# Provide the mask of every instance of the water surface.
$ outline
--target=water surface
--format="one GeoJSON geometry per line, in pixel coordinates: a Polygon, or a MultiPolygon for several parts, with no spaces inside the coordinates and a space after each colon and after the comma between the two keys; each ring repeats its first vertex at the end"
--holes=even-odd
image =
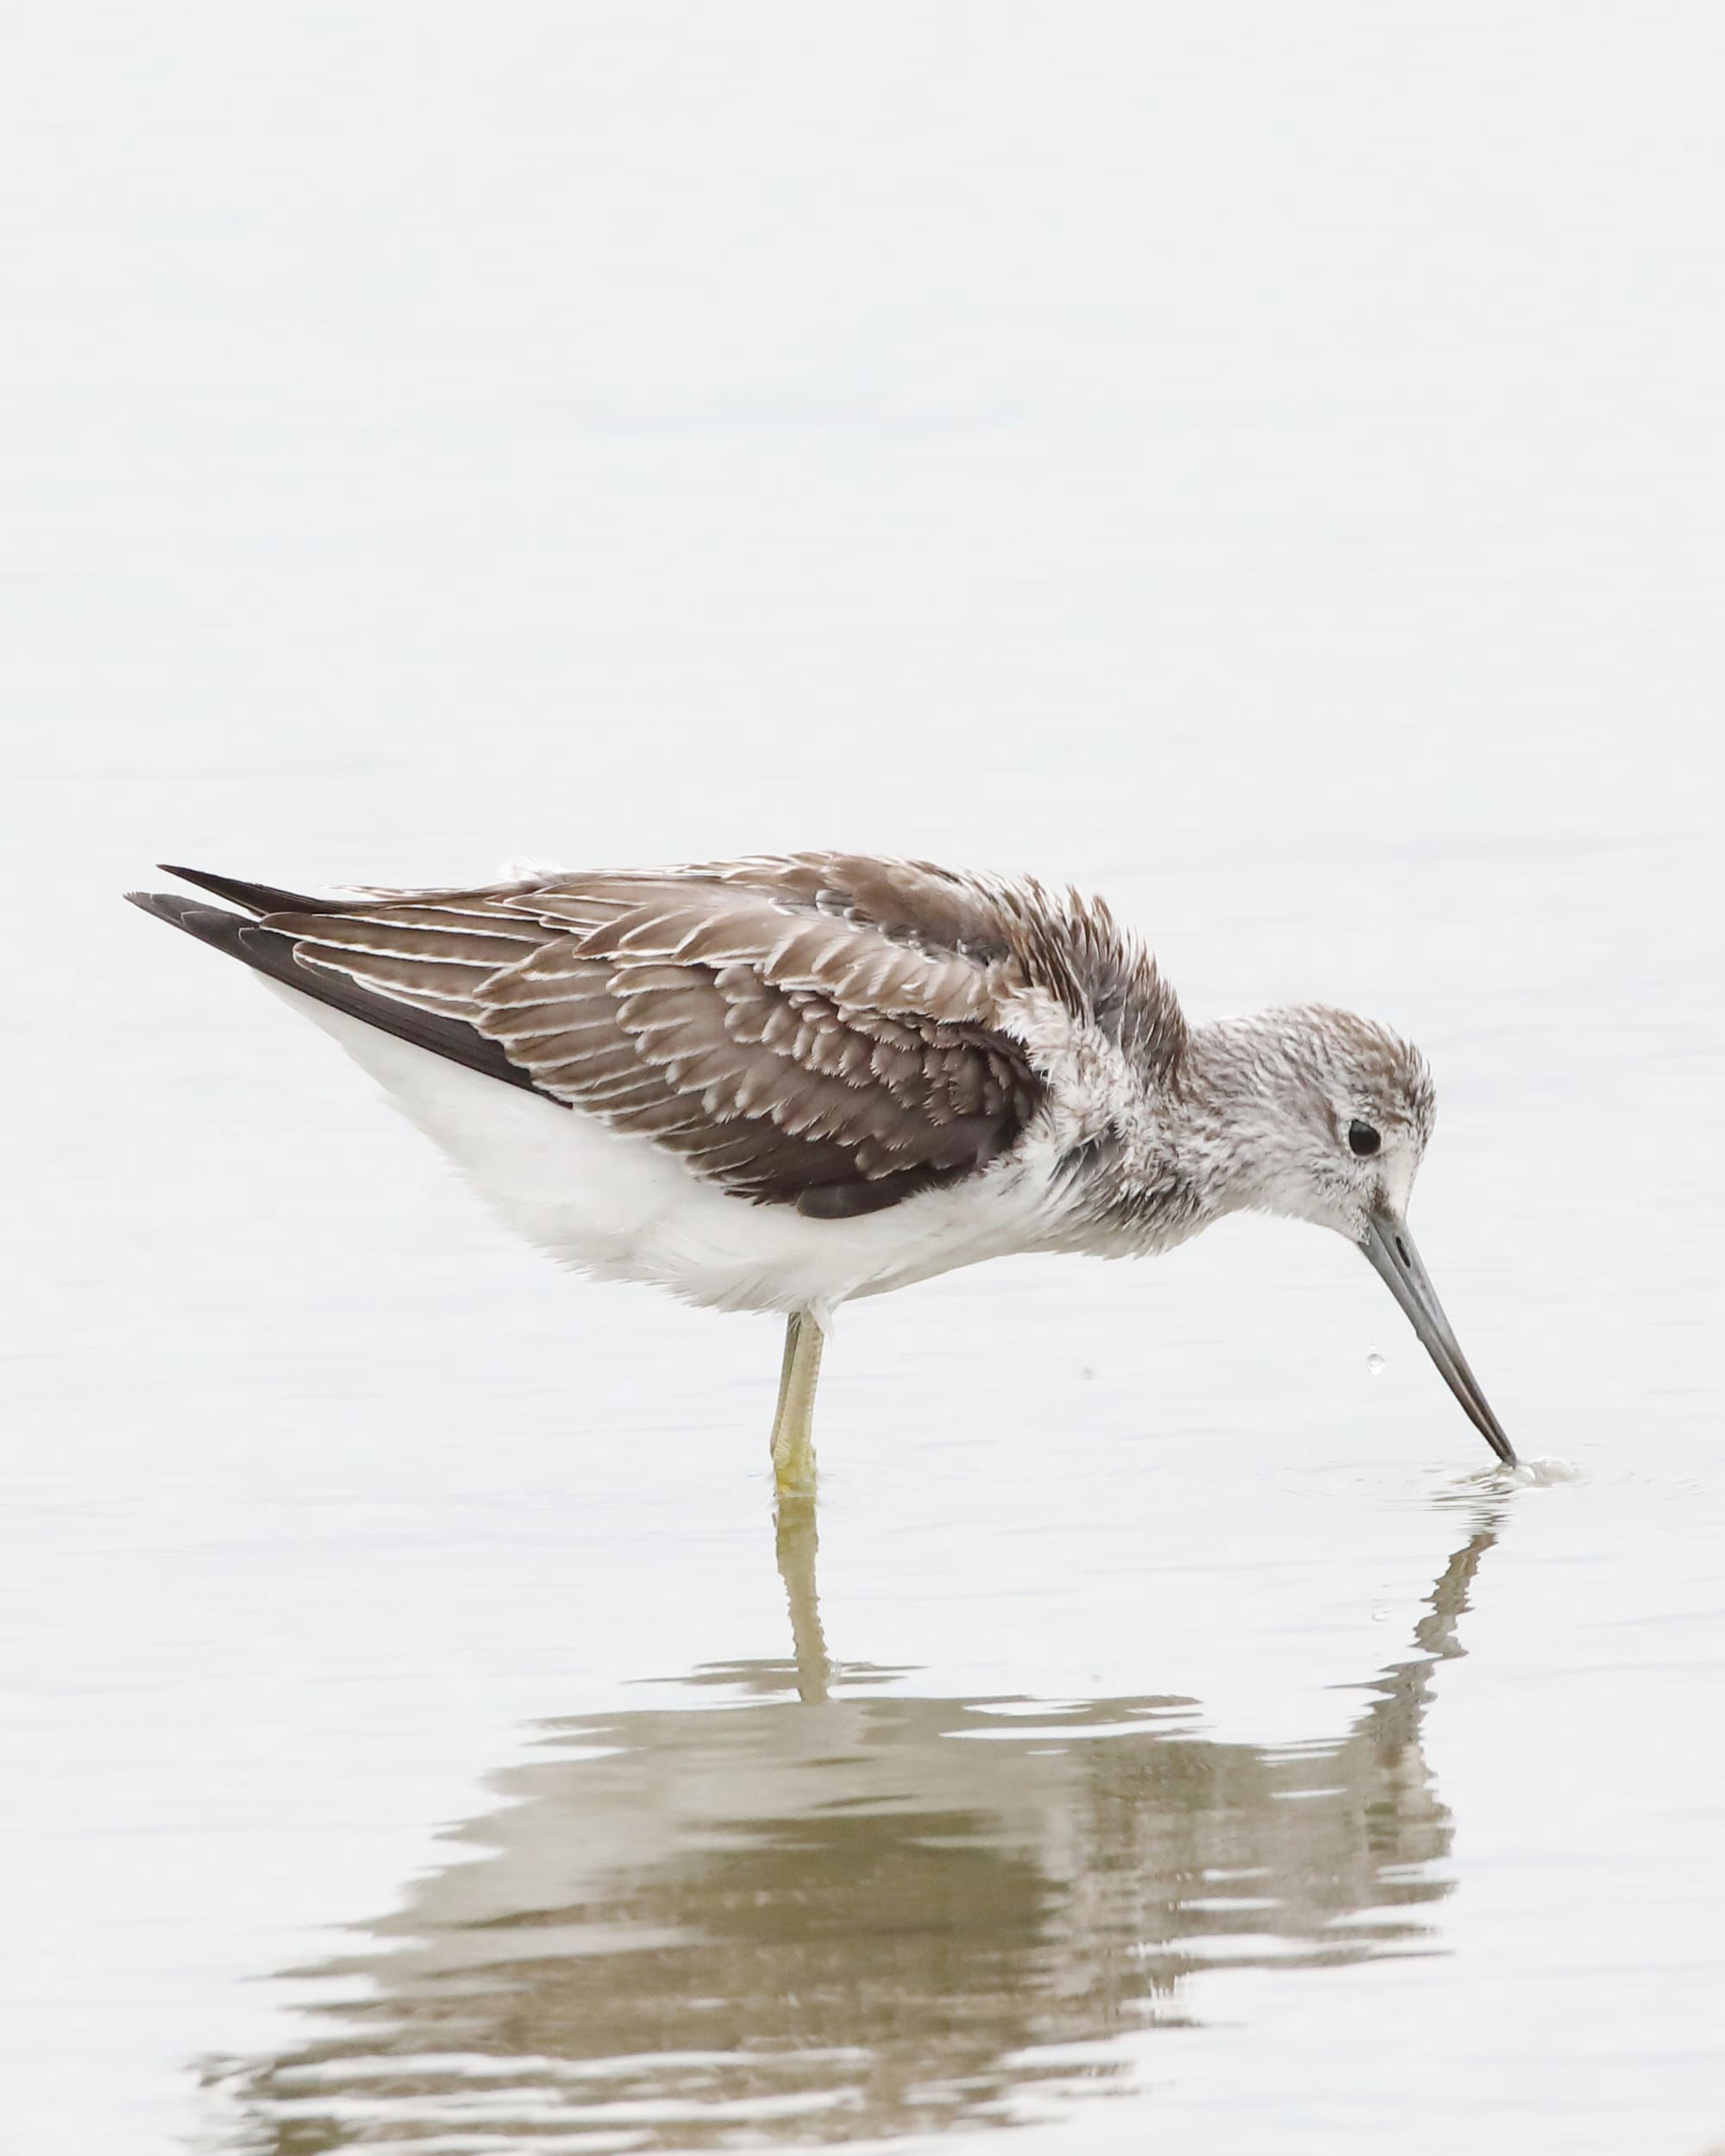
{"type": "Polygon", "coordinates": [[[0,870],[7,1031],[0,1362],[0,2008],[6,2156],[285,2156],[372,2147],[432,2156],[823,2143],[1231,2156],[1700,2156],[1724,2137],[1725,1745],[1722,780],[1718,63],[1708,10],[1286,9],[404,8],[86,9],[25,9],[0,74],[8,333],[0,339],[0,870]],[[1195,1016],[1320,997],[1402,1027],[1433,1061],[1440,1116],[1411,1218],[1459,1338],[1517,1444],[1575,1461],[1575,1482],[1509,1489],[1358,1255],[1308,1228],[1237,1220],[1152,1264],[1015,1260],[846,1311],[822,1375],[819,1600],[806,1538],[776,1551],[765,1454],[776,1329],[570,1279],[505,1238],[326,1040],[216,958],[119,904],[162,857],[286,884],[483,880],[511,858],[624,864],[812,846],[866,847],[1077,881],[1140,926],[1195,1016]]]}

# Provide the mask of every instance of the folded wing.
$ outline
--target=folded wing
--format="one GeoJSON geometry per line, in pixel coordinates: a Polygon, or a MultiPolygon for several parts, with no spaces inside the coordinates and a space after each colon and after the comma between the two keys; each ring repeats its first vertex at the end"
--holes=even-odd
{"type": "Polygon", "coordinates": [[[353,1007],[355,995],[462,1029],[476,1051],[549,1097],[670,1150],[695,1173],[737,1194],[830,1218],[870,1212],[980,1169],[1012,1145],[1043,1098],[1044,1082],[1002,1023],[1005,1004],[1030,983],[1011,922],[980,883],[920,865],[829,855],[632,874],[567,875],[480,891],[400,893],[278,906],[289,893],[198,878],[260,911],[259,929],[289,943],[303,987],[353,1007]]]}

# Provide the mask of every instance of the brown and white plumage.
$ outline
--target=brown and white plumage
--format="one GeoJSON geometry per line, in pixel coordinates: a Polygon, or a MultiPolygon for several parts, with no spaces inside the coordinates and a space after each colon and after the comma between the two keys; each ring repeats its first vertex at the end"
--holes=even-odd
{"type": "MultiPolygon", "coordinates": [[[[882,1212],[988,1172],[1035,1134],[1061,1133],[1071,1149],[1101,1136],[1113,1102],[1172,1069],[1185,1036],[1176,1000],[1102,905],[1025,882],[957,874],[925,863],[813,854],[653,871],[555,874],[474,890],[368,891],[342,899],[315,899],[191,871],[173,871],[251,909],[254,923],[174,898],[151,898],[149,907],[346,1015],[652,1146],[709,1191],[834,1224],[882,1212]]],[[[761,1299],[779,1308],[837,1299],[780,1291],[761,1299]]],[[[737,1304],[754,1298],[688,1282],[695,1298],[737,1304]]]]}
{"type": "Polygon", "coordinates": [[[1119,1255],[1164,1248],[1245,1205],[1300,1213],[1369,1243],[1373,1209],[1397,1223],[1431,1124],[1430,1083],[1417,1054],[1380,1026],[1315,1006],[1193,1029],[1147,954],[1101,901],[1016,880],[868,856],[813,852],[663,869],[546,874],[473,889],[364,890],[325,899],[179,868],[171,872],[247,909],[243,915],[166,894],[132,894],[147,909],[234,955],[302,999],[515,1226],[568,1263],[601,1275],[653,1282],[703,1304],[790,1313],[808,1391],[813,1381],[796,1324],[825,1326],[838,1303],[1013,1250],[1083,1249],[1119,1255]],[[1383,1148],[1368,1176],[1344,1139],[1364,1116],[1383,1148]]]}
{"type": "Polygon", "coordinates": [[[269,913],[267,926],[293,938],[300,963],[340,974],[363,988],[470,1025],[543,1094],[662,1144],[724,1190],[827,1217],[874,1211],[935,1183],[974,1171],[1013,1144],[1046,1090],[1019,1043],[1005,1029],[1012,1004],[1034,981],[1025,923],[1002,902],[932,871],[827,856],[633,875],[558,876],[521,889],[403,897],[367,908],[269,913]]]}

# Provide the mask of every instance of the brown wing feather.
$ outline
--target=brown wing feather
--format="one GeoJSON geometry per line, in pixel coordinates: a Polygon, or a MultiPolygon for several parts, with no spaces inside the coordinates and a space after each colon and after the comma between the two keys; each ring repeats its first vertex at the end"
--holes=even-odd
{"type": "Polygon", "coordinates": [[[809,856],[636,875],[566,876],[526,889],[368,896],[341,910],[267,914],[268,927],[294,938],[300,962],[442,1016],[462,1018],[549,1095],[661,1144],[727,1190],[829,1217],[874,1209],[981,1167],[1013,1144],[1044,1091],[1022,1047],[998,1027],[1002,998],[1029,984],[1021,956],[985,894],[939,870],[840,856],[809,856]]]}

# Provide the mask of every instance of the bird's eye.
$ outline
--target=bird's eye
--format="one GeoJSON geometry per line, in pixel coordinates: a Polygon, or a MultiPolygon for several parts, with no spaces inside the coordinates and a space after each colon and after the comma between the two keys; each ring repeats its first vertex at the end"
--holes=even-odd
{"type": "Polygon", "coordinates": [[[1349,1127],[1348,1140],[1352,1150],[1357,1156],[1366,1157],[1376,1154],[1380,1148],[1381,1136],[1377,1130],[1364,1121],[1355,1119],[1349,1127]]]}

